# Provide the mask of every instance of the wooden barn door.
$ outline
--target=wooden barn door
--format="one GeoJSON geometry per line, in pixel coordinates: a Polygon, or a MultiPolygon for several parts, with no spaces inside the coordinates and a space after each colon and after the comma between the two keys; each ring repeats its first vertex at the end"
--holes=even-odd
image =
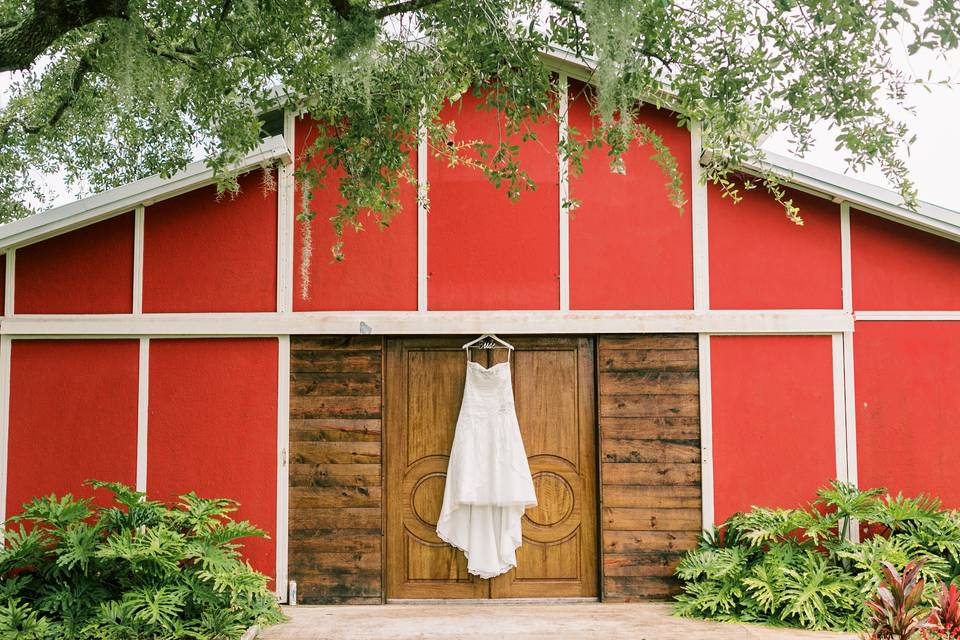
{"type": "MultiPolygon", "coordinates": [[[[514,394],[521,430],[540,505],[527,511],[523,521],[524,542],[518,553],[518,568],[489,581],[467,574],[464,554],[437,539],[435,527],[441,504],[447,463],[462,395],[465,373],[464,338],[417,338],[388,340],[385,368],[386,415],[384,424],[386,529],[386,597],[391,599],[460,598],[594,597],[598,594],[596,449],[593,341],[586,338],[517,338],[512,341],[517,348],[513,362],[514,394]]],[[[505,357],[505,352],[475,351],[473,358],[486,367],[505,357]]]]}

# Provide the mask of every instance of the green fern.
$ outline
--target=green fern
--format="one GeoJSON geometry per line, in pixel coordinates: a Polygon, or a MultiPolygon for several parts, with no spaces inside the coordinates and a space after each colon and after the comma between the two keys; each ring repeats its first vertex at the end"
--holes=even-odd
{"type": "Polygon", "coordinates": [[[115,640],[236,639],[252,624],[268,625],[283,620],[265,576],[253,570],[240,554],[241,538],[265,535],[248,522],[234,522],[229,516],[238,506],[233,500],[203,499],[188,493],[172,505],[148,500],[145,495],[121,484],[93,482],[93,487],[113,493],[114,503],[107,506],[94,505],[90,499],[50,496],[34,499],[11,522],[23,523],[6,533],[6,545],[0,549],[0,639],[115,640]]]}
{"type": "MultiPolygon", "coordinates": [[[[865,600],[875,591],[882,578],[881,563],[886,561],[900,568],[912,560],[925,558],[922,574],[928,585],[954,581],[960,584],[960,514],[942,509],[940,499],[925,495],[912,498],[887,496],[884,489],[860,490],[849,484],[834,482],[819,491],[815,500],[806,509],[781,509],[759,508],[732,516],[728,521],[701,536],[700,545],[682,558],[675,573],[682,582],[682,593],[676,597],[676,612],[683,616],[843,631],[862,631],[866,618],[865,600]],[[850,540],[849,527],[854,518],[866,525],[867,531],[880,531],[858,543],[850,540]]],[[[924,595],[931,604],[936,591],[932,585],[924,595]]]]}
{"type": "Polygon", "coordinates": [[[28,604],[17,598],[12,598],[0,601],[0,640],[45,640],[56,637],[59,630],[59,625],[41,615],[28,604]]]}

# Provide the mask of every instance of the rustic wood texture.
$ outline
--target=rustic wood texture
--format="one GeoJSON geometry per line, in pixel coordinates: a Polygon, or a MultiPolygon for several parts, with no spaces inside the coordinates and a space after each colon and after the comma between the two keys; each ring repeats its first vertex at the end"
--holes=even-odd
{"type": "Polygon", "coordinates": [[[360,337],[291,337],[290,390],[289,555],[290,578],[298,583],[298,601],[304,604],[375,604],[383,602],[382,557],[382,338],[360,337]]]}
{"type": "Polygon", "coordinates": [[[600,440],[602,589],[604,601],[629,601],[666,598],[680,590],[672,574],[683,552],[695,546],[701,525],[698,358],[696,334],[655,335],[601,336],[598,342],[598,379],[600,440]]]}

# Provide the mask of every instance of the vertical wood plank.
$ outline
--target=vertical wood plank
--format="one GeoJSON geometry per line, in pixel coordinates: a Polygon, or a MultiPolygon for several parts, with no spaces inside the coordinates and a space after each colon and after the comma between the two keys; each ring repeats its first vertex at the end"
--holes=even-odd
{"type": "Polygon", "coordinates": [[[383,599],[382,560],[382,413],[383,343],[380,337],[364,336],[328,338],[294,336],[290,338],[290,433],[289,520],[289,578],[298,582],[298,602],[305,604],[381,603],[383,599]]]}
{"type": "Polygon", "coordinates": [[[671,576],[683,551],[695,546],[700,528],[702,505],[700,443],[698,432],[699,402],[697,335],[650,335],[636,336],[600,336],[598,344],[598,397],[601,460],[600,475],[602,594],[606,601],[630,601],[665,598],[679,591],[679,583],[671,576]]]}

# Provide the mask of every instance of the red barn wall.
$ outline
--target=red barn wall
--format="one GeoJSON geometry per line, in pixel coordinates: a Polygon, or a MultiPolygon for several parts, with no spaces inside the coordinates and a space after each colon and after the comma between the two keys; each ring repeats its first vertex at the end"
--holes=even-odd
{"type": "MultiPolygon", "coordinates": [[[[635,144],[624,157],[626,175],[612,174],[606,147],[593,148],[585,153],[582,173],[570,175],[570,197],[581,202],[570,217],[570,303],[572,309],[689,309],[693,307],[693,269],[690,194],[690,135],[686,128],[678,128],[674,114],[648,106],[641,111],[642,121],[660,134],[674,156],[683,175],[687,203],[681,212],[670,203],[664,173],[651,157],[653,148],[635,144]]],[[[585,138],[597,123],[590,112],[590,99],[582,84],[572,83],[569,107],[570,135],[585,138]]]]}
{"type": "Polygon", "coordinates": [[[803,226],[798,226],[785,217],[784,209],[760,186],[752,190],[739,189],[743,199],[736,204],[729,198],[722,198],[719,186],[709,184],[708,189],[708,217],[710,288],[710,306],[714,309],[759,309],[842,308],[841,246],[839,205],[828,200],[791,190],[787,190],[804,221],[803,226]]]}
{"type": "Polygon", "coordinates": [[[854,310],[960,310],[960,243],[924,232],[859,211],[851,210],[852,285],[854,310]]]}
{"type": "Polygon", "coordinates": [[[71,493],[86,497],[93,495],[92,489],[83,485],[84,480],[94,479],[136,484],[138,380],[138,340],[13,340],[11,353],[7,492],[5,513],[9,516],[19,511],[22,504],[39,495],[71,493]]]}
{"type": "MultiPolygon", "coordinates": [[[[558,126],[554,119],[530,125],[539,139],[522,143],[517,136],[508,141],[521,146],[519,163],[537,185],[536,191],[524,191],[515,203],[509,199],[504,188],[496,189],[479,170],[465,166],[451,167],[432,156],[427,164],[430,185],[430,208],[428,216],[428,305],[431,310],[466,310],[559,309],[559,167],[556,153],[558,126]]],[[[503,119],[494,111],[478,110],[479,99],[467,93],[440,113],[442,121],[456,120],[456,142],[478,139],[497,144],[503,119]]]]}
{"type": "Polygon", "coordinates": [[[960,508],[960,485],[957,481],[956,465],[960,455],[960,441],[956,436],[957,420],[960,415],[960,322],[876,321],[856,322],[854,337],[857,448],[859,485],[863,487],[887,487],[895,496],[899,491],[910,497],[924,492],[939,495],[949,508],[960,508]]]}
{"type": "MultiPolygon", "coordinates": [[[[304,297],[304,275],[301,269],[305,231],[304,222],[295,222],[293,273],[294,298],[293,307],[295,311],[351,310],[415,310],[417,306],[417,203],[416,186],[401,180],[398,196],[403,210],[394,217],[388,228],[381,229],[372,216],[361,218],[365,229],[359,232],[350,227],[344,229],[342,240],[345,259],[339,262],[332,261],[331,249],[337,239],[329,220],[343,201],[338,189],[338,182],[344,172],[340,169],[331,169],[327,180],[314,191],[311,208],[315,215],[310,227],[312,256],[308,272],[308,286],[304,297]]],[[[296,122],[296,148],[301,152],[313,144],[317,133],[317,122],[304,117],[296,122]]],[[[302,202],[299,189],[296,194],[296,212],[301,212],[302,202]]],[[[416,152],[411,153],[411,166],[417,167],[416,152]]]]}
{"type": "Polygon", "coordinates": [[[249,521],[267,532],[271,539],[243,539],[244,551],[255,568],[270,576],[275,576],[276,499],[277,491],[277,417],[278,341],[274,338],[260,339],[155,339],[150,341],[147,487],[150,498],[169,500],[180,494],[194,491],[204,497],[230,497],[242,505],[234,517],[249,521]]]}
{"type": "Polygon", "coordinates": [[[234,197],[227,193],[218,199],[213,186],[195,190],[148,207],[145,212],[143,282],[143,312],[241,312],[272,311],[276,309],[277,221],[277,192],[263,187],[263,173],[255,171],[239,177],[241,192],[234,197]]]}
{"type": "Polygon", "coordinates": [[[718,524],[737,511],[747,510],[754,505],[773,507],[794,507],[812,500],[817,489],[836,477],[834,406],[832,372],[832,345],[830,336],[712,336],[711,340],[713,459],[715,520],[718,524]]]}
{"type": "Polygon", "coordinates": [[[17,249],[15,267],[15,312],[23,314],[68,313],[128,313],[132,311],[134,219],[133,213],[127,213],[17,249]]]}

